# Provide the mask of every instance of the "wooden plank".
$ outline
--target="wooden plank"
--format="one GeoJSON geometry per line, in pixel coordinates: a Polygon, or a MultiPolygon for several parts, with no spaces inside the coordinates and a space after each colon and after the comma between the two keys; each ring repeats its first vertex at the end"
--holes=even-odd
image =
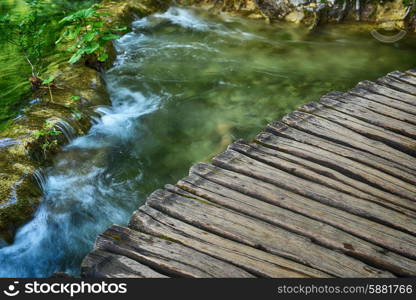
{"type": "Polygon", "coordinates": [[[255,160],[232,150],[228,150],[220,154],[213,158],[213,164],[222,168],[243,174],[273,184],[327,205],[335,207],[366,218],[370,218],[382,224],[386,224],[407,233],[416,234],[416,219],[412,218],[400,213],[387,209],[383,206],[360,199],[327,187],[293,175],[275,168],[271,167],[264,163],[255,160]]]}
{"type": "Polygon", "coordinates": [[[379,141],[369,139],[351,130],[322,118],[316,117],[310,114],[299,112],[295,112],[285,116],[282,120],[287,125],[328,140],[357,149],[363,150],[411,169],[416,171],[416,166],[414,158],[402,152],[390,147],[379,141]]]}
{"type": "Polygon", "coordinates": [[[380,246],[386,248],[410,258],[416,258],[416,248],[413,246],[416,242],[416,238],[407,234],[336,208],[309,199],[302,196],[276,186],[251,177],[202,163],[194,165],[191,169],[189,173],[198,175],[204,178],[224,186],[242,193],[301,214],[343,230],[380,246]]]}
{"type": "Polygon", "coordinates": [[[231,263],[257,276],[264,277],[280,278],[285,277],[311,277],[315,278],[322,277],[330,277],[330,275],[298,263],[234,241],[227,239],[171,217],[146,205],[142,205],[133,215],[129,224],[131,228],[157,236],[161,236],[168,237],[198,251],[231,263]]]}
{"type": "Polygon", "coordinates": [[[416,104],[416,101],[415,96],[396,90],[383,84],[371,82],[372,81],[364,81],[357,84],[357,87],[360,88],[367,90],[373,93],[388,97],[393,99],[397,102],[398,101],[404,102],[413,106],[416,104]]]}
{"type": "Polygon", "coordinates": [[[392,153],[414,162],[414,158],[416,155],[416,143],[414,139],[386,130],[382,128],[360,120],[347,114],[328,108],[316,102],[312,102],[301,106],[298,110],[316,116],[307,122],[309,123],[318,124],[345,134],[346,132],[345,128],[349,128],[354,135],[352,138],[363,140],[368,143],[372,143],[373,141],[380,142],[385,151],[392,153]],[[404,155],[399,151],[406,153],[411,155],[404,155]],[[391,146],[387,148],[385,145],[391,146]],[[315,119],[317,115],[319,118],[315,119]]]}
{"type": "Polygon", "coordinates": [[[168,277],[155,271],[150,268],[149,267],[127,257],[100,250],[94,250],[87,255],[84,259],[81,266],[81,277],[88,278],[160,278],[166,278],[168,277]]]}
{"type": "MultiPolygon", "coordinates": [[[[413,85],[388,74],[388,75],[381,78],[376,81],[378,83],[389,87],[390,88],[400,92],[414,96],[416,96],[416,86],[413,85]]],[[[414,102],[416,105],[416,97],[414,97],[414,102]]]]}
{"type": "MultiPolygon", "coordinates": [[[[270,204],[220,185],[196,175],[191,175],[177,182],[177,186],[169,185],[165,187],[170,191],[187,197],[207,200],[244,214],[270,223],[287,229],[294,232],[308,237],[322,245],[345,253],[352,256],[356,257],[365,262],[367,261],[378,268],[385,269],[399,275],[407,276],[416,274],[416,261],[409,259],[367,242],[332,226],[274,205],[270,204]]],[[[283,196],[276,192],[276,197],[283,196]]]]}
{"type": "MultiPolygon", "coordinates": [[[[342,97],[335,97],[330,95],[326,95],[321,98],[320,103],[328,107],[336,110],[353,117],[377,126],[411,138],[416,138],[416,127],[411,124],[390,117],[373,111],[360,106],[350,102],[348,103],[339,99],[342,97]]],[[[416,116],[412,119],[416,120],[416,116]]]]}
{"type": "Polygon", "coordinates": [[[158,190],[151,195],[147,200],[147,205],[186,222],[233,240],[255,247],[263,249],[273,254],[281,256],[298,262],[330,274],[335,276],[352,277],[390,277],[394,276],[390,272],[379,270],[347,256],[312,243],[309,239],[283,229],[224,208],[220,208],[188,198],[182,197],[164,190],[158,190]]]}
{"type": "Polygon", "coordinates": [[[114,225],[98,236],[96,243],[96,248],[117,254],[122,255],[147,265],[155,270],[167,275],[174,276],[201,278],[220,277],[218,278],[237,277],[253,277],[252,275],[237,267],[185,246],[173,240],[159,238],[130,229],[114,225]]]}
{"type": "Polygon", "coordinates": [[[410,71],[403,73],[398,71],[394,71],[390,73],[386,76],[391,77],[404,82],[413,86],[416,87],[416,77],[413,75],[412,75],[411,71],[410,71]]]}
{"type": "MultiPolygon", "coordinates": [[[[322,166],[326,166],[360,182],[370,184],[378,188],[408,199],[414,203],[416,192],[416,186],[403,181],[370,166],[368,166],[344,156],[313,145],[299,142],[300,138],[308,138],[307,135],[298,135],[297,132],[291,130],[293,136],[299,140],[292,140],[284,136],[277,136],[267,132],[261,133],[256,137],[256,141],[261,144],[270,148],[290,153],[294,155],[308,159],[322,166]]],[[[410,208],[406,199],[401,203],[410,208]]],[[[389,198],[391,200],[397,200],[397,198],[389,198]]],[[[349,151],[354,153],[354,148],[349,151]]]]}
{"type": "Polygon", "coordinates": [[[416,107],[413,105],[406,103],[407,102],[398,101],[395,99],[382,95],[374,93],[368,90],[362,88],[356,87],[347,92],[352,95],[361,97],[365,99],[391,107],[413,115],[416,115],[416,107]]]}
{"type": "MultiPolygon", "coordinates": [[[[401,121],[409,124],[416,125],[416,115],[409,113],[375,101],[359,96],[349,93],[337,93],[333,98],[340,102],[348,104],[352,104],[364,108],[369,111],[401,121]]],[[[327,95],[332,97],[333,92],[327,95]]]]}
{"type": "Polygon", "coordinates": [[[383,191],[360,181],[346,176],[342,173],[313,162],[309,160],[298,157],[299,156],[307,157],[309,154],[304,152],[310,152],[306,149],[298,152],[298,156],[293,155],[270,148],[263,147],[257,144],[249,143],[243,141],[239,141],[232,144],[227,148],[241,153],[254,159],[311,181],[336,189],[340,191],[381,205],[405,214],[412,217],[416,217],[416,201],[411,201],[383,191]]]}
{"type": "MultiPolygon", "coordinates": [[[[371,173],[410,191],[416,192],[415,184],[416,180],[415,171],[397,163],[361,150],[343,145],[317,136],[287,125],[281,122],[276,122],[267,126],[266,130],[277,137],[282,137],[289,141],[293,141],[292,144],[301,148],[310,145],[309,149],[320,151],[324,151],[321,159],[315,160],[319,163],[327,165],[335,169],[339,168],[337,164],[340,159],[348,165],[354,166],[360,169],[366,167],[365,171],[371,173]],[[331,159],[325,159],[326,155],[331,155],[331,159]]],[[[258,137],[266,134],[261,133],[258,137]]],[[[366,174],[361,172],[361,176],[366,174]]]]}

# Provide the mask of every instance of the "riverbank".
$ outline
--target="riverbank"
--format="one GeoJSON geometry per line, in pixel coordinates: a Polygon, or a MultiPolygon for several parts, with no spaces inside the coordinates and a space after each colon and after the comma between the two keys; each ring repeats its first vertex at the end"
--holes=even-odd
{"type": "MultiPolygon", "coordinates": [[[[49,166],[55,154],[75,136],[83,135],[91,128],[92,118],[97,115],[92,108],[102,105],[110,105],[110,101],[101,77],[100,72],[112,64],[114,54],[105,64],[100,66],[88,64],[83,60],[74,65],[70,65],[65,61],[52,62],[45,73],[51,74],[56,78],[51,89],[43,88],[34,92],[32,101],[18,118],[14,119],[9,126],[0,132],[0,246],[12,242],[15,231],[31,218],[42,198],[42,193],[41,189],[43,177],[41,168],[49,166]],[[42,133],[50,130],[55,130],[63,133],[51,136],[42,133]],[[79,101],[71,100],[74,95],[79,101]]],[[[131,21],[138,16],[144,16],[163,8],[157,1],[125,1],[121,3],[112,1],[102,1],[100,12],[108,13],[107,24],[130,25],[131,21]]],[[[113,44],[108,42],[108,52],[113,53],[113,44]]]]}

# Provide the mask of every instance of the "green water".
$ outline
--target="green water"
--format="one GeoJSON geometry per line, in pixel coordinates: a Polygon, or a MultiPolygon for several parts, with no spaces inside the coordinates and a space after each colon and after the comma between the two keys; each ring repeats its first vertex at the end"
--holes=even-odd
{"type": "MultiPolygon", "coordinates": [[[[202,10],[188,10],[172,9],[165,14],[152,16],[135,23],[135,32],[127,35],[118,42],[119,52],[125,52],[114,69],[109,71],[107,75],[113,98],[118,98],[117,94],[120,88],[142,93],[146,96],[157,95],[160,99],[160,108],[140,120],[140,138],[132,140],[134,150],[139,153],[143,170],[147,175],[140,184],[140,190],[146,194],[168,182],[172,183],[186,174],[189,167],[196,162],[206,160],[225,149],[226,145],[239,138],[251,139],[268,123],[279,118],[304,103],[317,100],[324,94],[333,90],[348,90],[361,80],[373,80],[395,69],[404,70],[416,66],[415,46],[416,36],[409,35],[397,44],[383,44],[371,37],[368,31],[359,33],[347,25],[322,28],[312,34],[303,29],[285,24],[267,25],[260,21],[211,16],[202,10]]],[[[133,161],[120,162],[128,168],[133,161]]]]}

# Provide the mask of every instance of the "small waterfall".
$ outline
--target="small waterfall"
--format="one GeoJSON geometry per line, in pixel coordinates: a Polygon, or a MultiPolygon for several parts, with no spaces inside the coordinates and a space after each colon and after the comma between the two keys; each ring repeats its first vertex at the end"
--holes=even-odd
{"type": "Polygon", "coordinates": [[[33,177],[37,183],[40,190],[43,194],[45,192],[46,182],[46,176],[44,170],[40,168],[40,169],[35,170],[34,174],[33,172],[33,177]]]}

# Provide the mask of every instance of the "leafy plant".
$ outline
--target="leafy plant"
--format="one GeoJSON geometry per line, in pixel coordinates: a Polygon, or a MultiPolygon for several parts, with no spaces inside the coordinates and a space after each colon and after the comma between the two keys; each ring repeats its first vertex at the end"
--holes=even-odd
{"type": "Polygon", "coordinates": [[[58,145],[58,139],[56,139],[56,135],[57,137],[63,133],[59,130],[56,130],[53,123],[51,122],[45,121],[41,130],[37,130],[32,133],[33,136],[42,143],[40,146],[42,150],[45,157],[46,157],[46,151],[50,149],[53,147],[58,145]]]}
{"type": "Polygon", "coordinates": [[[46,85],[50,85],[55,79],[55,76],[51,75],[46,79],[43,79],[42,82],[42,84],[46,85]]]}
{"type": "Polygon", "coordinates": [[[56,136],[62,134],[62,132],[54,129],[54,125],[50,122],[46,121],[44,124],[42,129],[34,131],[32,134],[35,138],[39,138],[45,136],[45,137],[50,136],[56,136]]]}
{"type": "Polygon", "coordinates": [[[99,62],[103,62],[107,60],[109,56],[106,49],[107,42],[121,37],[116,33],[127,30],[127,27],[108,27],[102,18],[108,14],[97,11],[98,5],[94,5],[86,9],[82,9],[62,19],[59,23],[66,24],[66,28],[60,38],[56,42],[56,44],[66,41],[72,44],[67,50],[73,53],[69,61],[69,63],[73,64],[77,62],[85,55],[95,54],[99,62]]]}

